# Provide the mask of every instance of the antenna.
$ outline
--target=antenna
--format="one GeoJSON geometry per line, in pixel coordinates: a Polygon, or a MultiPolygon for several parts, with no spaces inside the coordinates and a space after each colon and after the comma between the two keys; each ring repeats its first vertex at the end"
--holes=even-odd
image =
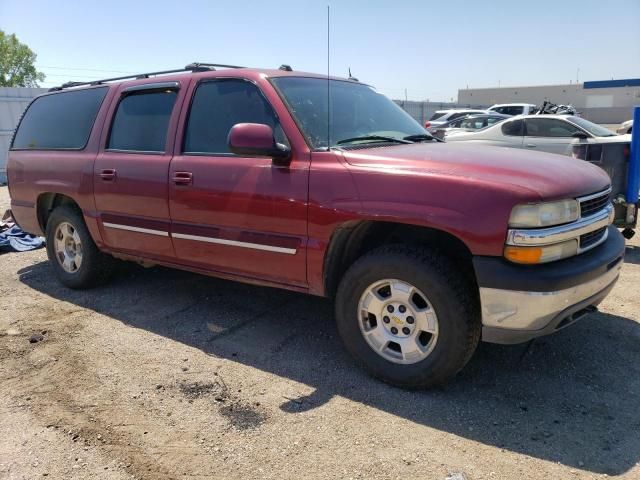
{"type": "Polygon", "coordinates": [[[330,149],[330,7],[331,6],[327,5],[327,151],[331,150],[330,149]]]}

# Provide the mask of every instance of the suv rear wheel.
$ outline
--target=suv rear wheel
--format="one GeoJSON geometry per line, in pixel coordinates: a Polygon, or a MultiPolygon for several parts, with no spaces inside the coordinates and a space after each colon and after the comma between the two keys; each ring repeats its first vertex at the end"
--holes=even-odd
{"type": "Polygon", "coordinates": [[[85,224],[81,213],[76,209],[69,206],[62,206],[57,208],[50,214],[46,228],[46,244],[48,257],[57,277],[65,286],[76,289],[89,288],[105,281],[111,274],[115,260],[111,257],[99,251],[92,239],[85,224]]]}
{"type": "Polygon", "coordinates": [[[442,255],[428,249],[397,245],[377,249],[367,254],[352,265],[341,280],[336,299],[336,314],[339,332],[347,349],[364,368],[381,380],[402,387],[423,388],[446,382],[462,369],[474,352],[480,338],[481,324],[476,300],[469,282],[457,272],[454,264],[442,255]]]}

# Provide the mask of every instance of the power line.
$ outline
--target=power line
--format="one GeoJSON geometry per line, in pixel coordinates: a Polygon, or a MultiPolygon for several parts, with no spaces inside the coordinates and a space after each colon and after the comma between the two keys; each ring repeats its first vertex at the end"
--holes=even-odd
{"type": "Polygon", "coordinates": [[[96,76],[76,75],[59,74],[55,74],[45,73],[46,77],[54,77],[73,78],[77,78],[96,79],[100,79],[103,77],[96,76]]]}
{"type": "Polygon", "coordinates": [[[134,74],[138,72],[114,70],[97,69],[89,68],[67,67],[54,66],[36,65],[39,68],[47,69],[66,70],[89,71],[97,72],[112,73],[134,74]]]}

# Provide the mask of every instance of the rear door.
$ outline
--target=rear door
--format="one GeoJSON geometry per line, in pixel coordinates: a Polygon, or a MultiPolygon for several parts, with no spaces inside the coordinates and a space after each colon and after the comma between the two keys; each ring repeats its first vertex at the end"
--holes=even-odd
{"type": "Polygon", "coordinates": [[[122,88],[111,106],[110,121],[103,132],[102,147],[94,166],[94,196],[104,241],[108,248],[127,253],[162,259],[170,259],[175,255],[169,234],[168,173],[172,154],[174,135],[168,134],[175,130],[184,89],[189,80],[185,79],[180,82],[164,82],[158,81],[122,88]]]}
{"type": "Polygon", "coordinates": [[[276,113],[260,88],[254,82],[239,78],[213,78],[202,80],[191,87],[190,106],[183,114],[176,152],[170,166],[170,201],[172,238],[179,261],[194,267],[262,279],[288,285],[306,286],[306,256],[309,155],[292,146],[292,159],[289,167],[276,166],[269,157],[251,158],[230,153],[227,141],[230,128],[237,123],[259,123],[271,126],[279,143],[289,144],[276,113]]]}
{"type": "Polygon", "coordinates": [[[586,133],[572,124],[561,119],[547,118],[527,118],[525,121],[525,130],[524,148],[534,150],[542,151],[564,155],[570,155],[572,152],[571,144],[576,142],[576,138],[572,136],[577,132],[586,133]]]}

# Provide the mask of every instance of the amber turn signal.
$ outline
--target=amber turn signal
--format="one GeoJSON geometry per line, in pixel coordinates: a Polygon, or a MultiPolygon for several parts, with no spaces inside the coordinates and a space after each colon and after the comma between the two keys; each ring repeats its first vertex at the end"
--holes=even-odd
{"type": "Polygon", "coordinates": [[[539,264],[542,257],[543,251],[541,247],[526,247],[506,246],[504,252],[505,258],[515,263],[528,264],[539,264]]]}

